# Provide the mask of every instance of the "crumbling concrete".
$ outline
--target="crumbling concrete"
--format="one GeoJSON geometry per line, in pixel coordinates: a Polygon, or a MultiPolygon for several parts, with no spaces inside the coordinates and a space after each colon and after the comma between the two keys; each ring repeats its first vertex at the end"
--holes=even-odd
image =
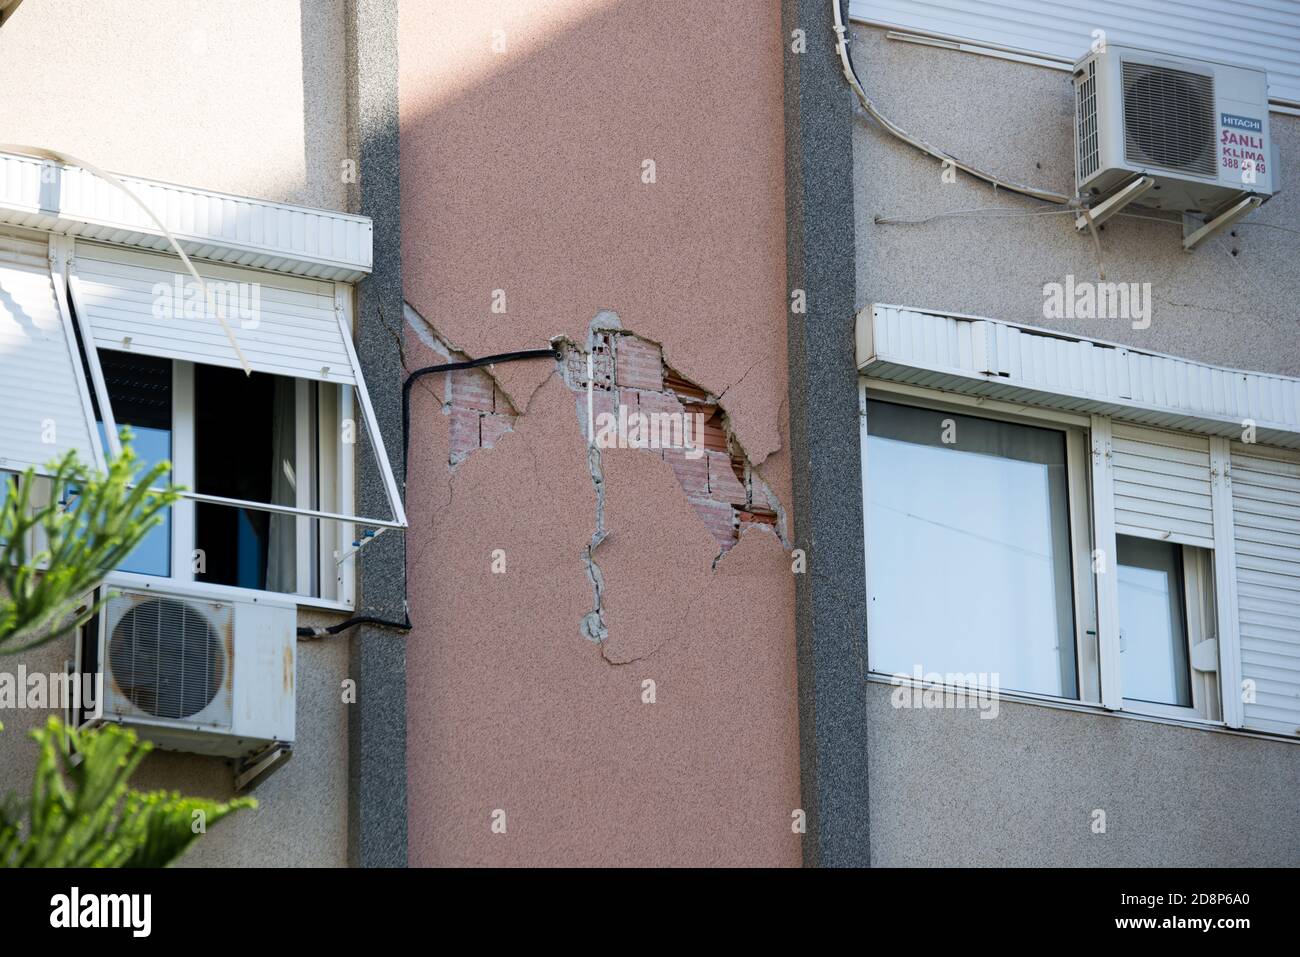
{"type": "MultiPolygon", "coordinates": [[[[672,447],[659,447],[657,435],[643,447],[632,446],[633,451],[648,453],[666,463],[697,519],[711,535],[718,549],[709,563],[713,569],[748,529],[774,534],[783,547],[789,547],[784,510],[777,497],[750,462],[733,433],[720,398],[686,379],[664,362],[661,346],[623,330],[616,313],[604,310],[591,321],[584,347],[560,337],[552,343],[563,354],[558,366],[567,387],[576,394],[577,417],[586,443],[586,461],[595,497],[594,528],[581,556],[593,594],[592,609],[581,618],[579,630],[586,639],[601,644],[610,636],[606,617],[605,576],[595,554],[608,535],[605,513],[607,489],[603,457],[610,451],[599,440],[598,423],[638,416],[660,415],[698,425],[684,430],[672,447]]],[[[449,418],[448,465],[453,470],[474,451],[493,448],[501,437],[514,430],[519,414],[500,388],[489,367],[449,372],[443,376],[441,412],[449,418]]],[[[416,338],[445,362],[465,361],[468,357],[451,348],[414,309],[407,308],[407,319],[416,338]]],[[[619,663],[604,649],[606,660],[619,663]]]]}
{"type": "Polygon", "coordinates": [[[556,343],[563,353],[562,367],[567,385],[576,393],[576,411],[584,433],[593,447],[598,468],[600,422],[654,415],[683,418],[704,424],[700,435],[693,435],[693,447],[658,447],[657,437],[636,436],[646,445],[639,449],[667,461],[697,516],[719,544],[719,557],[735,545],[743,531],[754,527],[773,532],[784,545],[789,545],[784,511],[778,498],[751,462],[734,433],[720,397],[684,377],[664,362],[661,346],[622,329],[613,313],[603,312],[592,321],[585,350],[564,339],[556,343]],[[588,401],[588,367],[592,394],[588,401]]]}

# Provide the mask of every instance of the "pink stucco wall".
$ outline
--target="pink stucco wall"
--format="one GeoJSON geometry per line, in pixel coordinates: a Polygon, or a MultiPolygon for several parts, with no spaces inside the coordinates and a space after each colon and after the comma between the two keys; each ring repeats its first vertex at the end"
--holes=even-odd
{"type": "Polygon", "coordinates": [[[738,475],[747,463],[782,517],[780,528],[741,524],[737,543],[724,551],[688,495],[687,477],[661,456],[641,450],[605,450],[600,458],[606,538],[591,554],[603,580],[604,643],[593,642],[579,630],[595,599],[585,555],[597,523],[597,486],[589,462],[579,396],[552,360],[500,366],[477,389],[487,410],[466,414],[443,377],[426,378],[415,391],[408,490],[411,632],[408,642],[410,859],[413,864],[798,864],[801,846],[790,825],[799,797],[786,367],[781,29],[776,1],[734,4],[682,0],[506,0],[480,4],[401,3],[402,250],[406,299],[428,324],[405,332],[407,368],[445,361],[439,347],[474,356],[544,346],[560,335],[581,349],[598,314],[614,312],[623,331],[662,346],[665,365],[712,397],[727,423],[738,475]],[[482,445],[465,454],[462,431],[453,460],[453,421],[479,428],[482,445]],[[655,681],[655,704],[643,703],[644,680],[655,681]],[[497,289],[505,291],[506,313],[490,309],[497,289]],[[641,180],[645,159],[655,162],[656,182],[641,180]],[[505,834],[491,829],[497,809],[505,811],[505,834]],[[504,553],[505,573],[492,571],[497,549],[504,553]]]}

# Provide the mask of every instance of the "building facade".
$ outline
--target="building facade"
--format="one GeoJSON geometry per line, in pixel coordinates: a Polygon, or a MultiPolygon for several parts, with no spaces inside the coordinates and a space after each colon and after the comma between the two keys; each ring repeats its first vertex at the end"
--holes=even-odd
{"type": "MultiPolygon", "coordinates": [[[[187,4],[22,2],[0,6],[0,77],[15,91],[0,132],[0,342],[66,376],[27,406],[13,359],[1,465],[11,473],[67,446],[104,461],[114,420],[158,441],[191,491],[139,564],[109,579],[138,603],[92,635],[0,662],[54,675],[101,643],[121,706],[168,744],[143,764],[136,785],[260,800],[198,841],[184,862],[196,866],[885,865],[1295,865],[1300,852],[1300,341],[1294,305],[1300,232],[1290,185],[1300,173],[1300,18],[1283,3],[1183,5],[1164,22],[1105,1],[1016,0],[1005,17],[974,4],[884,0],[640,4],[607,0],[449,4],[403,0],[187,4]],[[1184,240],[1218,211],[1157,208],[1168,167],[1137,170],[1115,190],[1146,193],[1128,206],[1075,203],[1082,56],[1115,48],[1269,71],[1259,110],[1222,110],[1275,144],[1256,169],[1277,195],[1184,252],[1184,240]],[[221,701],[166,698],[117,653],[152,622],[155,655],[177,647],[148,606],[169,596],[209,616],[238,607],[225,654],[236,701],[279,702],[293,729],[245,749],[237,732],[178,726],[221,701]],[[175,313],[191,282],[173,239],[207,281],[258,297],[227,338],[213,315],[175,313]],[[166,231],[89,166],[123,176],[166,231]],[[282,636],[269,665],[245,621],[282,636]],[[58,442],[37,441],[58,402],[58,442]]],[[[7,781],[26,781],[35,755],[22,735],[49,712],[4,708],[0,760],[7,781]]],[[[1240,196],[1265,198],[1243,175],[1240,196]]]]}
{"type": "Polygon", "coordinates": [[[1095,245],[1062,207],[1018,196],[950,168],[861,118],[851,124],[855,307],[883,357],[890,321],[902,321],[905,337],[938,322],[959,335],[973,316],[1015,324],[981,327],[997,337],[998,366],[980,385],[862,364],[869,418],[880,399],[881,439],[864,429],[869,682],[865,745],[870,759],[871,855],[873,864],[1258,866],[1294,864],[1298,857],[1295,649],[1296,452],[1290,433],[1264,438],[1253,428],[1268,418],[1294,420],[1294,379],[1300,368],[1294,293],[1300,236],[1296,231],[1296,22],[1290,5],[1264,5],[1239,19],[1226,4],[1126,17],[1116,4],[1022,4],[1005,18],[961,4],[853,2],[850,43],[855,70],[879,111],[911,135],[1011,183],[1074,194],[1076,90],[1071,64],[1101,42],[1268,69],[1271,107],[1266,118],[1280,160],[1281,194],[1189,253],[1178,213],[1135,205],[1104,222],[1095,245]],[[997,492],[977,473],[949,467],[934,503],[898,488],[909,455],[945,460],[925,443],[888,449],[891,438],[926,443],[952,412],[960,451],[963,427],[1009,429],[1014,421],[1080,433],[1069,498],[1092,513],[1072,535],[1084,575],[1073,602],[1079,654],[1078,676],[1029,676],[1022,653],[996,669],[998,635],[1033,617],[1033,570],[1006,550],[1027,547],[1034,500],[1007,498],[1018,479],[1002,471],[997,492]],[[1003,700],[996,721],[970,709],[896,709],[899,689],[879,677],[922,667],[925,673],[1000,671],[1003,700]],[[934,575],[905,592],[932,605],[928,614],[910,605],[905,636],[888,608],[907,570],[934,575]],[[1129,366],[1110,407],[1060,397],[1106,393],[1099,371],[1117,358],[1129,366]],[[1163,579],[1183,591],[1186,623],[1143,601],[1163,579]],[[1158,565],[1195,559],[1215,567],[1202,586],[1158,565]],[[970,656],[941,634],[957,621],[933,606],[962,607],[960,635],[979,649],[970,656]],[[1142,645],[1146,628],[1193,644],[1158,654],[1142,645]],[[1087,307],[1085,292],[1133,291],[1130,310],[1117,303],[1087,307]],[[1202,602],[1203,640],[1217,639],[1217,653],[1197,661],[1196,601],[1202,602]],[[1067,286],[1077,290],[1074,310],[1057,308],[1067,286]],[[910,425],[889,423],[900,407],[910,409],[910,425]],[[1276,406],[1265,395],[1271,387],[1287,392],[1276,406]]]}
{"type": "MultiPolygon", "coordinates": [[[[384,177],[385,158],[396,156],[396,10],[362,3],[33,3],[7,4],[0,27],[0,71],[10,89],[3,125],[6,353],[6,471],[18,472],[73,447],[89,460],[108,451],[102,404],[136,432],[139,454],[173,459],[176,480],[201,493],[361,517],[392,518],[367,426],[373,420],[401,469],[398,352],[391,334],[377,335],[386,301],[401,304],[394,221],[371,211],[396,184],[396,168],[384,177]],[[209,285],[231,292],[228,317],[254,375],[245,383],[229,341],[183,321],[192,279],[154,221],[121,190],[80,166],[115,172],[177,238],[209,285]],[[82,331],[92,340],[110,402],[99,404],[95,380],[70,357],[86,352],[82,331]],[[151,340],[148,325],[159,314],[180,320],[184,329],[169,342],[151,340]],[[40,384],[19,373],[33,354],[48,362],[40,384]],[[50,418],[62,439],[32,442],[50,418]],[[282,400],[304,415],[288,430],[282,400]],[[358,400],[363,391],[381,417],[367,417],[358,400]],[[351,330],[352,357],[339,330],[340,313],[351,330]],[[301,494],[282,483],[304,475],[301,494]],[[33,386],[31,408],[15,404],[33,386]]],[[[362,626],[335,638],[296,642],[296,667],[269,670],[276,687],[251,697],[290,711],[293,756],[255,786],[259,808],[235,816],[196,844],[185,863],[216,866],[404,864],[405,778],[369,740],[403,740],[401,639],[362,626]]],[[[382,538],[340,563],[360,526],[190,500],[141,548],[136,577],[115,582],[199,602],[257,601],[289,606],[273,625],[276,632],[339,624],[362,610],[377,618],[403,620],[401,533],[382,538]],[[298,530],[296,555],[282,551],[298,530]]],[[[140,768],[134,784],[225,799],[237,791],[238,759],[191,753],[210,745],[154,751],[140,768]]],[[[10,702],[5,709],[0,761],[10,786],[23,792],[37,754],[25,734],[51,712],[10,702]]],[[[73,641],[60,641],[6,660],[6,672],[54,675],[77,657],[73,641]]],[[[141,711],[167,710],[141,673],[137,685],[121,689],[141,711]]],[[[260,652],[236,628],[222,665],[234,667],[260,652]]],[[[194,702],[181,700],[170,713],[191,711],[194,702]]]]}

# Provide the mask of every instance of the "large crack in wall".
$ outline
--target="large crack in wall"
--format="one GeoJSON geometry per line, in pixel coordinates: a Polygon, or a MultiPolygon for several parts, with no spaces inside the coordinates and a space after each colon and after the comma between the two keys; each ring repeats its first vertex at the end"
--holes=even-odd
{"type": "MultiPolygon", "coordinates": [[[[577,418],[587,444],[587,463],[595,494],[594,530],[582,557],[593,592],[593,609],[584,616],[578,628],[584,639],[603,644],[609,636],[603,605],[605,581],[595,553],[609,533],[605,523],[605,480],[599,427],[621,420],[686,422],[681,441],[660,441],[660,434],[651,429],[619,429],[620,445],[654,455],[668,463],[685,498],[718,547],[713,569],[749,530],[773,535],[789,550],[787,515],[777,496],[748,457],[735,434],[720,396],[684,377],[664,361],[661,345],[623,329],[615,312],[600,312],[589,325],[586,343],[579,345],[562,336],[551,343],[562,355],[558,370],[574,395],[577,418]]],[[[512,405],[488,367],[448,373],[443,384],[441,410],[450,420],[448,469],[452,472],[474,451],[493,448],[503,436],[513,431],[520,412],[512,405]]],[[[424,343],[450,362],[469,358],[446,342],[417,312],[407,309],[408,324],[424,343]]]]}

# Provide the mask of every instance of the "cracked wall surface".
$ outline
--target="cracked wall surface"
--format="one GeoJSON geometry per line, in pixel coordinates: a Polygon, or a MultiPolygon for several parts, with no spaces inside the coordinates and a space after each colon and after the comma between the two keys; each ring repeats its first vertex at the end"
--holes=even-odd
{"type": "Polygon", "coordinates": [[[564,357],[426,377],[413,389],[407,501],[411,633],[408,639],[410,861],[419,864],[799,864],[800,848],[790,817],[799,804],[789,462],[787,450],[781,63],[779,9],[738,20],[726,10],[682,2],[642,5],[570,0],[547,4],[515,0],[494,11],[402,4],[402,108],[403,260],[407,300],[419,317],[406,329],[407,368],[555,344],[564,357]],[[593,407],[703,416],[703,454],[672,448],[593,448],[587,417],[587,355],[593,359],[593,407]],[[642,161],[655,159],[658,181],[642,183],[642,161]],[[493,29],[507,34],[506,52],[491,54],[493,29]],[[505,813],[506,833],[490,829],[496,810],[505,813]]]}
{"type": "Polygon", "coordinates": [[[731,428],[730,420],[718,397],[682,376],[664,362],[660,345],[618,328],[602,328],[600,315],[593,322],[586,350],[566,343],[563,364],[566,382],[577,394],[577,414],[585,433],[597,444],[603,422],[632,419],[633,429],[622,429],[618,441],[631,441],[669,464],[682,491],[723,552],[736,544],[741,533],[751,527],[771,531],[787,543],[785,513],[777,496],[752,463],[731,428]],[[661,443],[659,433],[645,421],[652,416],[668,417],[668,422],[687,422],[683,442],[661,443]],[[588,376],[587,356],[592,357],[593,375],[588,376]],[[588,403],[588,381],[592,387],[588,403]]]}

